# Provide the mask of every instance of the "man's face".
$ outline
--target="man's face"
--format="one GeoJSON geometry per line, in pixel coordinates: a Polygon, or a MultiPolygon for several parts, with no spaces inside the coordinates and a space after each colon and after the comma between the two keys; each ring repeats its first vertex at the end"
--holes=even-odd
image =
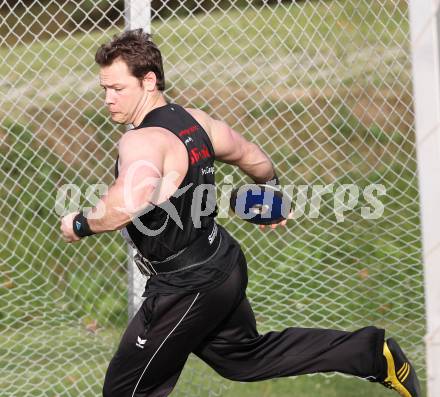
{"type": "Polygon", "coordinates": [[[125,62],[121,59],[117,59],[109,66],[101,67],[99,75],[100,79],[100,85],[105,89],[105,103],[110,113],[112,120],[117,123],[124,124],[129,124],[133,122],[136,112],[142,104],[142,100],[146,95],[146,91],[138,79],[131,74],[125,62]]]}

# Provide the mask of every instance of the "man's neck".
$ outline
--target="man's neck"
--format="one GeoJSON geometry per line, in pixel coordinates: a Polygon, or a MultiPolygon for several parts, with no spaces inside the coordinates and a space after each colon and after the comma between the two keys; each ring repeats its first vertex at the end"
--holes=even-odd
{"type": "Polygon", "coordinates": [[[148,113],[152,111],[154,109],[166,105],[167,103],[164,96],[162,92],[157,92],[156,94],[152,96],[149,100],[146,100],[144,104],[139,110],[135,116],[132,124],[136,127],[140,125],[140,124],[148,113]]]}

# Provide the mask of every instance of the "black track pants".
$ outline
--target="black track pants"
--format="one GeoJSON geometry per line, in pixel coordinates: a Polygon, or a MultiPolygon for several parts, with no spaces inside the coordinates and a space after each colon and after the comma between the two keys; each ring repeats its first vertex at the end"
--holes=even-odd
{"type": "Polygon", "coordinates": [[[147,298],[123,335],[119,348],[111,361],[106,375],[103,392],[104,397],[164,397],[170,394],[190,353],[194,353],[223,376],[229,379],[243,381],[255,381],[278,377],[312,373],[336,371],[361,377],[373,376],[381,378],[384,371],[382,353],[385,332],[372,326],[353,332],[319,329],[288,328],[280,332],[270,332],[264,335],[258,335],[254,314],[245,295],[247,281],[246,266],[244,262],[235,268],[227,280],[212,290],[192,294],[154,295],[147,298]]]}

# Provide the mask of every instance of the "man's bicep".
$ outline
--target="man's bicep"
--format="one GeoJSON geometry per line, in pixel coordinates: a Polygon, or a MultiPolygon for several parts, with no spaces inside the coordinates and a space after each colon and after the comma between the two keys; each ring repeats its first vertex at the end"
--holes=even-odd
{"type": "Polygon", "coordinates": [[[213,120],[212,123],[211,132],[212,142],[216,158],[218,160],[229,163],[234,164],[238,163],[243,156],[246,148],[250,143],[242,136],[231,128],[224,122],[213,120]]]}

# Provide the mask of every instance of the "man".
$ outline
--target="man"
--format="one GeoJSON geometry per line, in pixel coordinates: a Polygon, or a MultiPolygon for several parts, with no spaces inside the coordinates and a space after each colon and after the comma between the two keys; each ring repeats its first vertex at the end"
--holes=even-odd
{"type": "Polygon", "coordinates": [[[247,267],[245,258],[237,242],[221,227],[215,223],[215,205],[211,188],[214,184],[214,159],[237,166],[257,183],[277,182],[275,171],[269,158],[254,144],[249,142],[224,123],[213,119],[200,110],[183,108],[166,102],[163,93],[165,86],[161,54],[148,35],[139,29],[122,34],[98,49],[95,59],[100,67],[100,82],[105,92],[105,102],[113,122],[134,125],[119,141],[119,158],[116,165],[116,180],[107,193],[89,214],[74,213],[62,218],[61,229],[65,242],[73,242],[93,234],[122,229],[127,240],[136,250],[136,263],[143,274],[150,276],[145,292],[145,300],[125,332],[106,374],[103,391],[105,397],[121,397],[136,396],[162,397],[170,394],[190,353],[194,353],[224,377],[235,380],[252,381],[311,373],[336,371],[368,379],[394,389],[404,397],[419,397],[420,389],[415,371],[393,338],[384,342],[384,330],[368,327],[352,332],[318,329],[289,328],[282,331],[258,335],[253,311],[246,297],[247,267]]]}

